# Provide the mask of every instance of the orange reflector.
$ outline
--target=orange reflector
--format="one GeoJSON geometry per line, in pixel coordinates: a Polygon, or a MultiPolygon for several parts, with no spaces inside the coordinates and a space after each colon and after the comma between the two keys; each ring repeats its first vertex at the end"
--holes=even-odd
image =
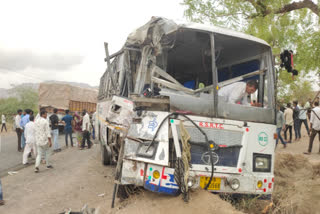
{"type": "Polygon", "coordinates": [[[278,137],[277,133],[274,133],[274,139],[278,139],[278,137]]]}

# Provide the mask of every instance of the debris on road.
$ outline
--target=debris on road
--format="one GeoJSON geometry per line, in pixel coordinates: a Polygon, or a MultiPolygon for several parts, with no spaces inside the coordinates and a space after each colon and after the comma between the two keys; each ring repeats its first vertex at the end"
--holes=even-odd
{"type": "Polygon", "coordinates": [[[18,174],[18,172],[14,171],[9,171],[8,174],[11,175],[18,174]]]}
{"type": "Polygon", "coordinates": [[[66,211],[59,214],[96,214],[100,213],[98,211],[98,209],[93,208],[89,208],[87,204],[85,204],[83,208],[82,208],[80,212],[73,212],[70,207],[69,210],[66,211]]]}

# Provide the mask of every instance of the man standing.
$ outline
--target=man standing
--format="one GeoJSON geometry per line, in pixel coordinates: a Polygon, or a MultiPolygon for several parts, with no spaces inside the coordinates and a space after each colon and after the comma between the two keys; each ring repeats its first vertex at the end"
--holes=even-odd
{"type": "Polygon", "coordinates": [[[22,128],[21,142],[21,146],[22,150],[24,149],[25,145],[25,141],[24,130],[26,125],[29,121],[30,114],[31,110],[30,109],[26,109],[25,111],[25,115],[23,116],[21,120],[20,125],[22,128]]]}
{"type": "Polygon", "coordinates": [[[25,132],[24,132],[26,140],[26,144],[23,155],[23,164],[28,164],[28,156],[31,152],[32,149],[35,156],[36,158],[36,150],[35,133],[34,117],[32,114],[29,118],[30,120],[29,124],[28,122],[25,128],[25,132]]]}
{"type": "Polygon", "coordinates": [[[92,126],[93,124],[92,131],[92,139],[95,140],[95,133],[96,119],[96,112],[94,112],[92,116],[92,126]]]}
{"type": "Polygon", "coordinates": [[[278,143],[279,138],[282,144],[283,144],[284,148],[286,148],[286,143],[282,138],[281,134],[281,130],[284,130],[285,126],[285,122],[283,112],[280,111],[280,106],[277,106],[277,121],[276,119],[277,125],[277,136],[278,136],[276,140],[276,147],[278,143]]]}
{"type": "Polygon", "coordinates": [[[90,119],[89,115],[86,111],[85,109],[82,114],[83,116],[82,129],[83,133],[83,137],[81,147],[81,149],[84,149],[85,145],[85,141],[87,140],[88,149],[92,148],[91,147],[90,134],[89,129],[90,123],[90,119]]]}
{"type": "Polygon", "coordinates": [[[57,115],[58,109],[55,108],[53,111],[54,113],[49,117],[51,125],[51,133],[53,140],[53,146],[54,152],[58,152],[62,150],[61,149],[58,140],[59,133],[59,129],[58,122],[59,124],[59,119],[57,115]]]}
{"type": "Polygon", "coordinates": [[[2,188],[1,179],[0,181],[0,206],[5,204],[4,200],[3,199],[3,195],[2,188]]]}
{"type": "Polygon", "coordinates": [[[304,107],[307,111],[307,116],[310,121],[311,112],[311,108],[312,104],[311,106],[312,101],[311,98],[309,98],[304,107]]]}
{"type": "Polygon", "coordinates": [[[284,112],[285,127],[284,136],[286,141],[287,139],[287,132],[289,129],[289,133],[290,137],[288,143],[291,143],[292,139],[292,134],[293,118],[293,110],[291,108],[291,104],[289,103],[287,103],[287,107],[284,112]]]}
{"type": "MultiPolygon", "coordinates": [[[[313,143],[315,137],[318,133],[319,139],[320,142],[320,111],[319,102],[314,102],[315,109],[314,107],[311,111],[310,126],[311,132],[309,142],[308,152],[305,152],[303,153],[308,155],[311,154],[313,143]]],[[[320,150],[319,148],[319,152],[320,154],[320,150]]]]}
{"type": "Polygon", "coordinates": [[[305,104],[303,108],[304,109],[300,109],[299,116],[299,130],[300,128],[299,132],[301,133],[301,131],[302,123],[303,123],[307,131],[307,132],[309,136],[309,129],[307,119],[307,109],[305,104]]]}
{"type": "Polygon", "coordinates": [[[293,114],[294,126],[295,136],[295,140],[299,140],[301,137],[300,129],[299,124],[300,126],[299,114],[300,110],[298,106],[298,102],[297,101],[293,101],[293,114]]]}
{"type": "Polygon", "coordinates": [[[41,160],[41,158],[43,154],[45,155],[46,165],[48,169],[50,169],[54,167],[49,164],[50,150],[51,145],[52,147],[50,129],[49,124],[46,118],[47,118],[47,112],[45,111],[41,111],[40,116],[40,118],[36,121],[35,126],[35,133],[37,149],[37,156],[35,166],[35,172],[38,173],[39,171],[39,167],[41,160]]]}
{"type": "MultiPolygon", "coordinates": [[[[258,84],[256,80],[249,80],[247,83],[243,82],[237,82],[223,87],[218,91],[218,95],[223,97],[224,101],[228,103],[236,104],[240,102],[240,104],[246,105],[250,105],[250,103],[248,103],[248,96],[256,91],[258,87],[258,84]]],[[[258,106],[258,103],[254,104],[258,106]]]]}
{"type": "Polygon", "coordinates": [[[21,120],[21,118],[22,110],[20,109],[17,110],[17,115],[15,117],[15,123],[16,131],[18,139],[18,151],[21,152],[22,150],[21,144],[22,132],[22,128],[20,124],[21,120]]]}
{"type": "Polygon", "coordinates": [[[1,133],[3,130],[4,127],[7,133],[6,122],[6,118],[4,114],[2,114],[2,122],[1,133]]]}
{"type": "Polygon", "coordinates": [[[72,126],[71,124],[73,119],[71,115],[69,115],[69,110],[67,110],[65,111],[66,115],[62,118],[62,122],[63,120],[65,124],[64,130],[65,134],[65,139],[66,147],[68,147],[68,135],[70,136],[71,146],[73,147],[72,130],[72,126]]]}

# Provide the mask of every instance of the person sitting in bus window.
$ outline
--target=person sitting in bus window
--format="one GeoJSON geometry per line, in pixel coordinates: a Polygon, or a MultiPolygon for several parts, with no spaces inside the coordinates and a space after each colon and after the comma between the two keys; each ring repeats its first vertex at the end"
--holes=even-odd
{"type": "MultiPolygon", "coordinates": [[[[243,105],[250,105],[250,103],[248,103],[248,95],[252,94],[257,90],[258,86],[258,82],[255,80],[249,80],[247,83],[243,82],[237,82],[223,87],[219,90],[218,95],[223,97],[225,101],[225,102],[235,104],[239,103],[243,105]]],[[[259,103],[255,103],[254,106],[258,106],[259,103]]]]}

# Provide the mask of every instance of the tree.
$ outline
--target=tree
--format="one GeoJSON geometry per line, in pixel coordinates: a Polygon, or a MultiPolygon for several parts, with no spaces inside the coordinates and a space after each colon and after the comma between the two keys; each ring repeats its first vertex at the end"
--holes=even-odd
{"type": "MultiPolygon", "coordinates": [[[[229,28],[247,33],[260,38],[268,42],[272,48],[274,55],[278,55],[285,49],[292,49],[296,54],[294,57],[295,68],[306,75],[311,71],[320,73],[320,21],[319,16],[320,12],[320,1],[312,0],[302,0],[298,1],[288,0],[184,0],[183,5],[186,5],[185,16],[191,20],[197,22],[209,22],[215,25],[229,28]]],[[[280,72],[279,79],[283,85],[280,84],[279,91],[284,91],[287,83],[293,88],[294,81],[290,78],[284,72],[280,72]]],[[[302,81],[305,76],[296,77],[296,81],[302,81]]]]}
{"type": "MultiPolygon", "coordinates": [[[[16,114],[17,109],[29,109],[33,110],[35,115],[38,111],[38,93],[34,89],[27,87],[19,87],[17,88],[16,89],[16,97],[10,97],[6,99],[0,99],[0,113],[3,114],[8,115],[12,115],[16,114]]],[[[7,117],[8,120],[12,119],[10,118],[12,117],[7,117]]]]}
{"type": "Polygon", "coordinates": [[[18,87],[17,89],[16,87],[17,96],[18,96],[20,103],[19,101],[20,107],[18,108],[24,109],[28,109],[26,108],[33,110],[34,112],[38,112],[38,103],[39,97],[38,93],[34,89],[27,87],[18,87]]]}

